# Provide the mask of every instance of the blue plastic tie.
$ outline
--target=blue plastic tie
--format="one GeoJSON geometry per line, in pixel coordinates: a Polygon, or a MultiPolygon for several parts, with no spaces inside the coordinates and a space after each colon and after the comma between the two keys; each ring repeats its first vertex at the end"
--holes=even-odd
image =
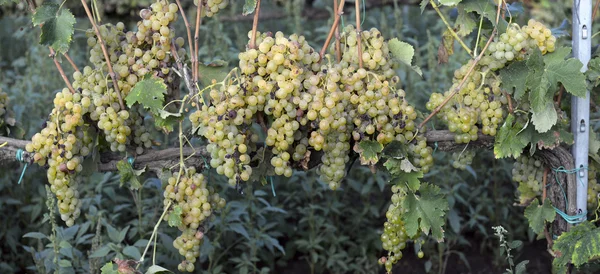
{"type": "Polygon", "coordinates": [[[130,165],[133,166],[134,162],[134,158],[130,156],[127,160],[130,165]]]}
{"type": "Polygon", "coordinates": [[[438,148],[438,144],[437,140],[434,144],[434,149],[432,153],[432,155],[435,154],[436,150],[437,151],[438,148]]]}
{"type": "Polygon", "coordinates": [[[25,163],[24,167],[21,174],[20,178],[18,182],[20,185],[23,178],[24,174],[28,166],[28,164],[23,158],[23,152],[25,152],[21,149],[18,149],[16,153],[16,157],[17,161],[19,161],[25,163]]]}
{"type": "Polygon", "coordinates": [[[275,190],[272,176],[269,177],[272,190],[272,193],[275,198],[276,196],[276,194],[275,190]]]}

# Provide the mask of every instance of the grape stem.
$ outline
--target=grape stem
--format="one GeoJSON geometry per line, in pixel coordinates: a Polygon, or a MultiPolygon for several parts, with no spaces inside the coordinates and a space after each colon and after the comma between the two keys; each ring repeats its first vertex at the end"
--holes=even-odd
{"type": "Polygon", "coordinates": [[[92,25],[97,37],[105,58],[109,73],[113,83],[113,87],[116,94],[118,98],[121,109],[125,110],[126,109],[120,92],[118,86],[118,84],[114,70],[110,61],[110,57],[107,50],[103,40],[101,34],[95,21],[93,18],[89,8],[87,4],[86,0],[80,0],[92,25]]]}
{"type": "Polygon", "coordinates": [[[445,99],[435,110],[420,123],[418,127],[421,128],[446,105],[452,98],[455,95],[460,91],[462,87],[466,82],[466,81],[472,73],[475,67],[481,59],[486,50],[496,34],[497,30],[496,31],[495,27],[488,41],[484,47],[481,52],[474,60],[472,64],[469,68],[466,74],[459,84],[445,99]]]}
{"type": "Polygon", "coordinates": [[[361,31],[360,16],[360,2],[359,0],[355,0],[355,11],[356,17],[355,15],[356,23],[357,43],[357,49],[359,65],[359,68],[363,68],[362,47],[361,45],[362,41],[361,31]]]}
{"type": "Polygon", "coordinates": [[[474,59],[472,64],[468,70],[466,74],[457,87],[453,90],[451,94],[445,98],[443,102],[429,115],[419,124],[418,128],[421,128],[434,116],[451,100],[453,96],[457,94],[465,83],[473,71],[475,67],[481,59],[483,55],[497,33],[497,27],[499,20],[500,13],[503,5],[499,4],[497,10],[496,23],[488,40],[486,44],[478,56],[474,59]]]}
{"type": "Polygon", "coordinates": [[[256,47],[256,35],[258,24],[260,9],[261,0],[258,0],[256,6],[255,12],[253,20],[252,30],[251,39],[249,44],[249,48],[251,49],[255,49],[256,47]]]}
{"type": "MultiPolygon", "coordinates": [[[[542,198],[542,205],[544,204],[547,196],[547,189],[546,191],[547,180],[549,169],[545,168],[543,176],[542,185],[542,191],[543,189],[542,198]]],[[[549,233],[546,225],[544,225],[544,234],[546,238],[547,242],[547,247],[550,252],[552,250],[553,242],[552,238],[549,233]]]]}
{"type": "Polygon", "coordinates": [[[600,0],[597,0],[594,6],[594,9],[592,15],[592,20],[594,19],[596,15],[600,5],[600,0]]]}
{"type": "MultiPolygon", "coordinates": [[[[322,59],[323,58],[328,47],[339,23],[340,18],[343,13],[343,9],[345,2],[344,0],[340,1],[339,6],[334,16],[334,20],[333,24],[325,41],[325,43],[322,48],[320,52],[320,59],[322,59]]],[[[336,36],[337,41],[339,42],[339,33],[338,31],[338,36],[336,36]]],[[[337,48],[337,43],[336,46],[337,48]]]]}
{"type": "Polygon", "coordinates": [[[194,39],[194,49],[193,53],[195,60],[195,64],[193,64],[193,77],[194,83],[198,83],[199,73],[199,63],[198,59],[199,43],[199,32],[202,21],[202,17],[201,17],[203,6],[202,4],[201,6],[202,1],[200,0],[198,2],[197,8],[196,21],[194,39]]]}
{"type": "MultiPolygon", "coordinates": [[[[194,75],[196,65],[197,55],[193,53],[193,46],[190,25],[184,10],[180,2],[180,0],[176,0],[176,3],[183,19],[187,34],[188,42],[190,48],[189,53],[190,51],[190,57],[192,65],[192,75],[194,75]]],[[[198,6],[202,6],[202,0],[198,0],[198,6]]],[[[172,52],[174,52],[172,46],[172,52]]],[[[190,88],[190,86],[187,87],[190,88]]]]}
{"type": "MultiPolygon", "coordinates": [[[[51,57],[55,65],[67,87],[70,91],[71,93],[75,93],[75,91],[72,86],[61,65],[55,57],[56,55],[55,51],[50,47],[49,48],[50,53],[49,57],[51,57]]],[[[32,14],[35,14],[36,6],[35,2],[31,0],[27,0],[26,3],[27,3],[32,14]]],[[[78,71],[77,67],[76,67],[67,53],[64,53],[65,57],[69,60],[74,68],[74,69],[78,71]]],[[[40,23],[40,27],[44,26],[40,23]]]]}
{"type": "Polygon", "coordinates": [[[451,34],[454,38],[454,39],[458,41],[461,46],[471,57],[475,57],[472,51],[471,50],[458,35],[450,25],[445,17],[440,10],[438,5],[436,4],[434,0],[429,0],[430,3],[441,19],[445,25],[447,29],[451,34]]]}
{"type": "MultiPolygon", "coordinates": [[[[336,38],[335,42],[335,46],[336,60],[338,64],[341,60],[341,45],[340,36],[339,25],[335,27],[335,38],[336,38]]],[[[337,0],[333,0],[333,7],[335,13],[336,9],[338,6],[337,0]]],[[[344,1],[346,0],[341,0],[344,1]]]]}
{"type": "Polygon", "coordinates": [[[62,54],[64,55],[64,56],[71,65],[74,70],[78,72],[80,72],[80,71],[74,62],[71,58],[67,53],[62,54]]]}

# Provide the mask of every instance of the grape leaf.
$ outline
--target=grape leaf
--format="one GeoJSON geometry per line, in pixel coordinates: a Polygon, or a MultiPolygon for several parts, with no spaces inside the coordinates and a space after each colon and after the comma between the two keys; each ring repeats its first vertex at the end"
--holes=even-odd
{"type": "Polygon", "coordinates": [[[134,170],[131,164],[124,160],[120,160],[122,161],[117,162],[117,166],[118,172],[120,176],[120,186],[122,187],[124,183],[129,183],[131,189],[136,190],[142,187],[138,177],[145,171],[145,167],[143,170],[134,170]]]}
{"type": "Polygon", "coordinates": [[[182,223],[182,216],[181,218],[182,212],[182,208],[179,206],[175,206],[171,212],[169,214],[168,218],[168,222],[169,226],[173,227],[177,227],[181,225],[182,223]]]}
{"type": "Polygon", "coordinates": [[[556,37],[557,39],[563,37],[569,37],[572,29],[568,19],[564,19],[559,27],[551,29],[552,35],[556,37]]]}
{"type": "Polygon", "coordinates": [[[245,2],[243,6],[243,13],[241,13],[245,16],[250,14],[254,12],[257,6],[257,0],[245,0],[245,2]]]}
{"type": "Polygon", "coordinates": [[[397,159],[401,159],[407,156],[408,155],[407,146],[401,142],[399,141],[394,140],[386,145],[382,152],[383,155],[397,159]]]}
{"type": "Polygon", "coordinates": [[[434,185],[423,183],[418,192],[409,191],[402,203],[402,207],[406,209],[406,211],[402,218],[405,224],[406,232],[409,237],[414,237],[417,233],[419,229],[425,234],[428,235],[431,229],[431,235],[439,242],[443,242],[444,234],[443,226],[445,222],[444,214],[448,209],[448,203],[445,197],[440,192],[440,188],[434,185]]]}
{"type": "Polygon", "coordinates": [[[520,100],[525,94],[526,90],[526,85],[525,85],[529,70],[527,66],[525,61],[515,61],[517,62],[512,62],[509,66],[501,70],[500,71],[501,82],[504,89],[509,91],[513,96],[516,100],[520,100]]]}
{"type": "Polygon", "coordinates": [[[463,0],[439,0],[439,2],[441,5],[450,6],[454,6],[460,3],[463,0]]]}
{"type": "Polygon", "coordinates": [[[455,23],[455,28],[457,28],[456,32],[458,35],[463,37],[468,35],[477,27],[477,23],[473,14],[468,12],[461,8],[457,9],[458,13],[455,23]]]}
{"type": "Polygon", "coordinates": [[[594,87],[598,86],[600,83],[600,58],[597,57],[592,59],[588,62],[588,68],[585,74],[588,81],[588,89],[590,90],[594,87]]]}
{"type": "Polygon", "coordinates": [[[64,53],[68,51],[74,31],[74,25],[76,20],[72,13],[67,9],[61,9],[58,4],[48,1],[44,1],[36,10],[32,18],[34,26],[42,25],[41,29],[40,44],[49,46],[59,53],[64,53]]]}
{"type": "Polygon", "coordinates": [[[159,110],[162,110],[164,101],[164,96],[167,91],[167,87],[164,82],[163,78],[154,77],[148,74],[146,74],[142,80],[136,83],[125,99],[128,107],[132,107],[135,103],[139,103],[147,109],[154,113],[158,113],[159,110]]]}
{"type": "Polygon", "coordinates": [[[538,234],[542,232],[547,221],[549,223],[554,221],[556,214],[549,199],[547,197],[545,201],[542,206],[539,203],[538,199],[534,199],[530,205],[525,209],[524,213],[529,222],[529,226],[530,226],[534,233],[538,234]]]}
{"type": "Polygon", "coordinates": [[[423,178],[423,172],[419,171],[415,171],[417,172],[408,172],[410,173],[403,172],[395,175],[390,181],[392,184],[402,186],[407,185],[410,190],[415,191],[419,190],[421,183],[419,178],[423,178]]]}
{"type": "Polygon", "coordinates": [[[524,126],[518,122],[514,122],[515,118],[513,114],[509,114],[505,120],[504,124],[502,125],[495,138],[494,151],[495,158],[498,159],[507,157],[511,157],[516,158],[520,156],[523,149],[528,145],[527,139],[523,138],[519,133],[523,130],[524,126]]]}
{"type": "Polygon", "coordinates": [[[390,52],[393,56],[404,64],[410,67],[414,71],[422,77],[422,71],[418,66],[412,65],[415,51],[413,46],[405,42],[401,41],[396,38],[389,40],[388,45],[390,52]]]}
{"type": "Polygon", "coordinates": [[[544,61],[540,49],[535,48],[526,63],[529,70],[529,73],[526,80],[526,87],[530,90],[529,97],[529,101],[531,105],[532,121],[537,131],[542,132],[548,131],[557,121],[557,115],[552,101],[553,93],[549,91],[551,85],[545,73],[545,68],[544,61]]]}
{"type": "MultiPolygon", "coordinates": [[[[458,9],[463,9],[468,12],[475,12],[483,16],[495,25],[496,21],[497,7],[493,0],[463,0],[458,7],[458,9]]],[[[497,26],[499,33],[504,33],[508,24],[505,20],[501,17],[497,26]]]]}
{"type": "Polygon", "coordinates": [[[555,51],[544,56],[544,60],[546,65],[545,70],[549,82],[553,85],[560,82],[564,87],[567,92],[579,97],[585,97],[587,92],[585,76],[581,71],[583,65],[578,59],[572,58],[564,59],[569,56],[571,52],[571,48],[565,47],[559,47],[555,51]]]}
{"type": "Polygon", "coordinates": [[[371,141],[365,140],[355,144],[354,151],[360,155],[360,160],[362,165],[374,165],[380,160],[378,155],[383,149],[383,145],[376,141],[371,141]]]}
{"type": "Polygon", "coordinates": [[[579,224],[571,228],[571,230],[560,235],[557,240],[554,241],[553,250],[558,256],[555,257],[552,264],[554,269],[560,269],[560,273],[566,273],[566,267],[569,262],[573,263],[577,267],[578,267],[592,259],[600,256],[600,228],[596,227],[593,223],[587,221],[579,224]]]}
{"type": "Polygon", "coordinates": [[[388,160],[383,164],[392,175],[396,175],[404,173],[409,173],[414,171],[418,171],[418,169],[406,158],[402,159],[388,158],[388,160]]]}
{"type": "Polygon", "coordinates": [[[598,153],[600,149],[600,141],[595,131],[591,130],[590,129],[589,138],[589,153],[592,154],[598,154],[598,153]]]}

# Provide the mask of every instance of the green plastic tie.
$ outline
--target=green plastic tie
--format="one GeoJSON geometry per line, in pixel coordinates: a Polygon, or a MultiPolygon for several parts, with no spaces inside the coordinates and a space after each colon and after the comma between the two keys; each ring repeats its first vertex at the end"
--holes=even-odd
{"type": "Polygon", "coordinates": [[[269,178],[271,186],[273,196],[276,197],[276,193],[275,190],[272,176],[269,177],[269,178]]]}
{"type": "Polygon", "coordinates": [[[20,185],[23,178],[25,172],[28,166],[28,162],[26,162],[23,158],[23,153],[24,153],[23,149],[18,149],[16,153],[16,157],[17,161],[25,163],[25,164],[18,182],[20,185]]]}
{"type": "Polygon", "coordinates": [[[134,161],[135,160],[134,157],[129,156],[127,160],[129,164],[133,167],[134,161]]]}
{"type": "MultiPolygon", "coordinates": [[[[561,210],[553,206],[555,212],[561,216],[567,223],[572,224],[577,224],[583,222],[587,219],[587,210],[585,210],[579,214],[573,215],[569,215],[561,210]]],[[[589,168],[585,167],[577,168],[570,170],[562,166],[553,169],[555,178],[555,182],[557,182],[563,194],[565,201],[565,209],[568,204],[568,200],[564,189],[558,178],[558,173],[561,172],[567,174],[572,174],[577,173],[581,170],[586,170],[589,168]]],[[[578,175],[578,180],[581,185],[584,183],[578,175]]],[[[550,185],[546,186],[550,188],[550,185]]]]}

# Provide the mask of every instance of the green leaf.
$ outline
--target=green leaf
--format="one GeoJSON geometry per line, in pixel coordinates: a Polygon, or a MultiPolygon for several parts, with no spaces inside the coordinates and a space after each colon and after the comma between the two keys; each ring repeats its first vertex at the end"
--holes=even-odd
{"type": "Polygon", "coordinates": [[[552,149],[563,143],[570,145],[574,142],[573,135],[568,129],[564,129],[559,127],[553,127],[552,130],[542,133],[538,132],[532,128],[528,128],[523,131],[522,136],[528,136],[528,141],[531,145],[540,149],[552,149]]]}
{"type": "Polygon", "coordinates": [[[529,262],[529,260],[525,260],[516,265],[514,274],[523,274],[527,273],[526,271],[526,267],[529,262]]]}
{"type": "Polygon", "coordinates": [[[560,235],[557,240],[554,240],[553,251],[558,254],[553,261],[553,268],[558,269],[566,269],[565,267],[570,262],[578,267],[594,258],[600,257],[600,228],[596,227],[593,223],[587,221],[579,224],[571,228],[571,230],[560,235]]]}
{"type": "Polygon", "coordinates": [[[531,120],[535,127],[537,131],[542,133],[550,130],[556,123],[558,119],[558,116],[555,108],[553,102],[547,102],[545,107],[533,112],[531,120]]]}
{"type": "Polygon", "coordinates": [[[388,157],[396,158],[397,159],[401,159],[407,156],[408,154],[408,150],[407,145],[399,141],[394,140],[386,145],[382,151],[382,154],[388,157]]]}
{"type": "Polygon", "coordinates": [[[511,157],[516,158],[520,156],[524,148],[527,146],[528,142],[518,134],[523,130],[524,126],[517,122],[514,122],[515,118],[513,114],[509,114],[497,134],[496,139],[495,137],[494,152],[495,158],[498,159],[507,157],[511,157]]]}
{"type": "Polygon", "coordinates": [[[526,85],[525,85],[529,70],[525,61],[518,61],[512,63],[507,67],[501,70],[500,69],[500,74],[502,85],[504,89],[509,91],[513,96],[516,100],[520,100],[525,94],[526,90],[526,85]]]}
{"type": "Polygon", "coordinates": [[[530,90],[529,97],[529,101],[531,105],[532,121],[537,131],[542,132],[548,131],[557,121],[557,115],[552,101],[553,93],[549,91],[551,84],[546,76],[545,71],[544,59],[539,49],[535,48],[526,63],[530,72],[526,80],[526,87],[530,90]]]}
{"type": "Polygon", "coordinates": [[[74,31],[74,25],[76,20],[72,13],[67,9],[58,9],[61,7],[57,4],[49,1],[45,1],[36,10],[32,18],[34,26],[42,25],[42,32],[40,38],[40,44],[49,46],[59,53],[64,53],[68,51],[74,31]]]}
{"type": "Polygon", "coordinates": [[[174,273],[169,270],[163,267],[157,265],[153,265],[148,268],[148,270],[144,273],[147,274],[151,274],[168,273],[174,273]]]}
{"type": "Polygon", "coordinates": [[[110,248],[107,246],[102,246],[94,251],[90,256],[89,254],[89,258],[99,258],[107,256],[110,251],[110,248]]]}
{"type": "Polygon", "coordinates": [[[131,246],[127,246],[123,249],[122,253],[127,256],[135,260],[139,260],[141,258],[141,254],[137,247],[131,246]]]}
{"type": "MultiPolygon", "coordinates": [[[[496,23],[497,5],[491,0],[463,0],[458,7],[459,10],[461,7],[467,12],[475,12],[486,18],[491,23],[495,25],[496,23]]],[[[501,16],[498,26],[497,26],[499,33],[504,33],[508,24],[501,16]]]]}
{"type": "Polygon", "coordinates": [[[429,0],[422,0],[420,4],[421,13],[423,13],[425,9],[429,3],[429,0]]]}
{"type": "Polygon", "coordinates": [[[228,67],[226,62],[221,60],[217,60],[212,62],[204,64],[199,64],[198,70],[199,74],[199,79],[203,86],[209,86],[214,79],[217,83],[223,81],[230,71],[228,67]]]}
{"type": "Polygon", "coordinates": [[[399,186],[404,187],[404,185],[407,185],[410,190],[414,192],[415,191],[419,190],[421,183],[420,178],[423,178],[423,172],[419,171],[418,172],[402,173],[398,174],[391,179],[391,183],[399,186]]]}
{"type": "Polygon", "coordinates": [[[141,184],[138,178],[139,175],[145,171],[145,167],[143,170],[134,170],[131,164],[125,160],[120,160],[122,161],[117,162],[117,166],[118,172],[120,176],[120,186],[122,187],[124,183],[129,183],[131,189],[136,190],[141,188],[141,184]]]}
{"type": "Polygon", "coordinates": [[[415,51],[412,45],[405,42],[399,41],[396,37],[388,42],[388,46],[391,54],[397,59],[406,65],[410,67],[414,71],[422,77],[422,72],[420,68],[411,64],[413,64],[413,59],[415,51]]]}
{"type": "Polygon", "coordinates": [[[598,154],[598,153],[600,149],[600,141],[595,131],[591,130],[590,129],[589,140],[589,153],[592,154],[598,154]]]}
{"type": "Polygon", "coordinates": [[[0,6],[10,4],[21,2],[18,0],[0,0],[0,6]]]}
{"type": "Polygon", "coordinates": [[[257,0],[245,0],[245,2],[243,6],[243,13],[241,13],[245,16],[250,14],[254,12],[257,6],[257,0]]]}
{"type": "Polygon", "coordinates": [[[400,159],[392,158],[388,158],[386,162],[383,164],[392,175],[398,175],[404,173],[409,173],[414,171],[418,171],[418,167],[417,169],[407,158],[400,159]]]}
{"type": "Polygon", "coordinates": [[[583,65],[578,59],[572,58],[564,59],[569,56],[571,52],[571,48],[566,47],[562,47],[555,50],[555,51],[544,56],[546,67],[546,74],[550,83],[555,84],[560,82],[564,87],[567,92],[579,97],[585,97],[587,92],[585,76],[581,71],[583,65]]]}
{"type": "Polygon", "coordinates": [[[179,206],[175,206],[171,212],[169,214],[168,218],[168,222],[169,226],[176,227],[180,226],[182,223],[182,218],[181,216],[183,212],[182,213],[182,208],[179,206]]]}
{"type": "Polygon", "coordinates": [[[163,108],[164,96],[167,92],[167,87],[164,82],[163,78],[154,77],[147,73],[142,80],[136,83],[125,99],[127,106],[131,108],[135,103],[141,104],[144,108],[149,109],[151,112],[156,113],[163,108]]]}
{"type": "Polygon", "coordinates": [[[33,238],[38,239],[38,240],[47,238],[48,237],[44,234],[39,232],[29,232],[22,236],[24,238],[33,238]]]}
{"type": "Polygon", "coordinates": [[[461,8],[457,9],[458,13],[455,23],[455,28],[457,28],[456,32],[459,36],[464,37],[470,34],[473,30],[477,28],[478,25],[476,20],[472,13],[470,13],[461,8]]]}
{"type": "Polygon", "coordinates": [[[107,262],[101,269],[101,274],[119,274],[119,273],[114,267],[112,262],[107,262]]]}
{"type": "Polygon", "coordinates": [[[428,235],[431,229],[431,235],[439,242],[443,242],[444,234],[443,226],[445,222],[444,214],[448,209],[448,204],[446,199],[440,192],[440,188],[434,185],[423,183],[418,193],[409,191],[402,203],[402,207],[406,209],[406,213],[402,217],[405,224],[407,236],[412,237],[416,236],[419,229],[425,234],[428,235]]]}
{"type": "Polygon", "coordinates": [[[454,6],[460,3],[463,0],[439,0],[439,2],[441,5],[448,6],[454,6]]]}
{"type": "Polygon", "coordinates": [[[533,201],[525,210],[524,214],[528,221],[530,226],[534,233],[539,234],[543,231],[546,222],[550,223],[554,221],[556,214],[549,199],[547,198],[542,206],[540,205],[538,199],[533,200],[533,201]]]}
{"type": "Polygon", "coordinates": [[[72,267],[72,265],[70,261],[65,259],[61,259],[58,263],[58,265],[62,268],[72,267]]]}
{"type": "Polygon", "coordinates": [[[383,150],[383,145],[376,141],[370,141],[366,140],[355,144],[354,149],[360,156],[360,160],[362,165],[374,165],[378,162],[379,158],[378,154],[383,150]]]}
{"type": "Polygon", "coordinates": [[[588,81],[588,89],[590,90],[594,87],[598,86],[600,83],[600,59],[599,57],[595,57],[588,62],[588,68],[586,72],[585,73],[586,78],[588,81]]]}

